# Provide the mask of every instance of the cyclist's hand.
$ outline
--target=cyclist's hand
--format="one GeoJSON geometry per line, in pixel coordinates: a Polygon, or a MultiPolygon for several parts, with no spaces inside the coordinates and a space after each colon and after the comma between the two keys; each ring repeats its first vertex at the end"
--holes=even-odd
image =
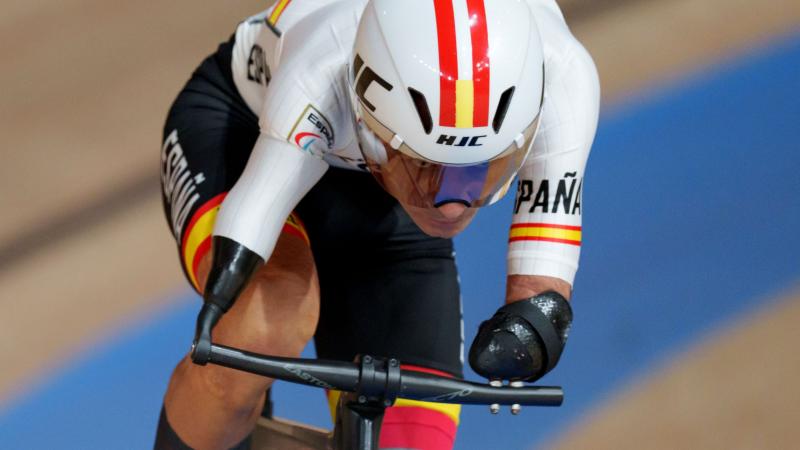
{"type": "Polygon", "coordinates": [[[561,295],[552,291],[502,306],[489,320],[483,322],[469,352],[469,362],[475,372],[488,379],[534,381],[554,368],[559,359],[567,338],[572,319],[572,312],[568,301],[561,295]]]}

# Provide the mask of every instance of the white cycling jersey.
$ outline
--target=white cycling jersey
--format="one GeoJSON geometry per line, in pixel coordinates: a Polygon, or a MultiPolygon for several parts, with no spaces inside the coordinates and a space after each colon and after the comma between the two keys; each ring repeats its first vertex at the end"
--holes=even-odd
{"type": "MultiPolygon", "coordinates": [[[[236,31],[232,60],[232,73],[237,89],[253,112],[259,117],[260,134],[244,172],[223,203],[216,221],[214,234],[235,240],[266,259],[271,255],[286,217],[330,166],[365,171],[364,161],[358,148],[346,76],[358,25],[367,0],[279,0],[273,7],[241,23],[236,31]]],[[[581,242],[582,186],[585,165],[596,130],[599,107],[599,83],[595,66],[590,56],[570,32],[554,0],[527,0],[539,27],[545,55],[545,92],[540,127],[527,160],[518,174],[519,182],[512,220],[508,257],[508,273],[552,276],[572,283],[577,269],[581,242]]]]}

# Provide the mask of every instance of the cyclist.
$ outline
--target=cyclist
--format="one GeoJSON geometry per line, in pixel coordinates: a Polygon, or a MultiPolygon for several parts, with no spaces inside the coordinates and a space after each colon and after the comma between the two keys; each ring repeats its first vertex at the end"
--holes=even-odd
{"type": "MultiPolygon", "coordinates": [[[[352,360],[359,352],[396,357],[415,370],[462,376],[463,348],[459,287],[451,238],[467,226],[479,209],[502,198],[516,175],[519,179],[509,242],[506,304],[482,324],[468,354],[472,367],[483,377],[504,380],[535,380],[556,366],[572,319],[569,301],[581,243],[582,181],[598,118],[599,86],[595,67],[588,53],[570,33],[555,0],[281,0],[266,11],[241,22],[232,38],[201,64],[176,99],[166,121],[161,158],[164,208],[188,280],[204,297],[204,307],[222,317],[213,333],[216,342],[261,353],[296,356],[313,336],[319,358],[352,360]]],[[[270,380],[220,367],[194,365],[188,356],[178,364],[168,386],[156,436],[156,449],[245,449],[270,380]]],[[[459,413],[459,407],[402,400],[386,412],[381,433],[381,448],[452,449],[459,413]]],[[[333,405],[338,393],[329,392],[333,405]]]]}

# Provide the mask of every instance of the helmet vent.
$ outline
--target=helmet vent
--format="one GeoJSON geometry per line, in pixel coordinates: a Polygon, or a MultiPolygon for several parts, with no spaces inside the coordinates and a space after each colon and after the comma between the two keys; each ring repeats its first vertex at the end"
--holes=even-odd
{"type": "Polygon", "coordinates": [[[433,123],[431,114],[424,95],[420,92],[412,88],[408,88],[409,92],[411,96],[419,116],[426,134],[430,134],[433,127],[433,123]]]}
{"type": "Polygon", "coordinates": [[[352,77],[354,81],[357,77],[362,67],[364,62],[360,55],[356,54],[353,67],[353,72],[352,77]]]}
{"type": "Polygon", "coordinates": [[[492,123],[493,129],[496,134],[500,131],[509,107],[512,98],[516,87],[511,87],[503,92],[500,98],[497,110],[492,123]]]}
{"type": "Polygon", "coordinates": [[[540,102],[540,110],[543,105],[544,101],[545,90],[546,74],[544,63],[542,65],[542,88],[540,102]]]}

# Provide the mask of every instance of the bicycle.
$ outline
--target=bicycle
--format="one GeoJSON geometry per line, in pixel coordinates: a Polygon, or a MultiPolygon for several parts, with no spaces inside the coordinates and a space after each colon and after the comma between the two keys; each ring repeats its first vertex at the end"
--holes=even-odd
{"type": "Polygon", "coordinates": [[[368,355],[358,356],[355,362],[331,361],[313,359],[289,358],[258,354],[211,343],[211,331],[220,314],[214,305],[205,304],[198,315],[196,334],[191,349],[191,357],[195,363],[204,365],[209,363],[290,382],[342,392],[337,407],[336,421],[332,433],[280,419],[261,419],[255,435],[253,449],[267,448],[264,439],[286,439],[310,449],[343,450],[377,450],[380,428],[385,409],[392,406],[397,397],[431,402],[488,405],[495,414],[501,405],[511,405],[513,413],[518,413],[521,406],[560,406],[563,401],[563,389],[556,386],[525,386],[519,381],[504,386],[500,380],[484,384],[402,369],[398,360],[393,358],[378,358],[368,355]]]}

